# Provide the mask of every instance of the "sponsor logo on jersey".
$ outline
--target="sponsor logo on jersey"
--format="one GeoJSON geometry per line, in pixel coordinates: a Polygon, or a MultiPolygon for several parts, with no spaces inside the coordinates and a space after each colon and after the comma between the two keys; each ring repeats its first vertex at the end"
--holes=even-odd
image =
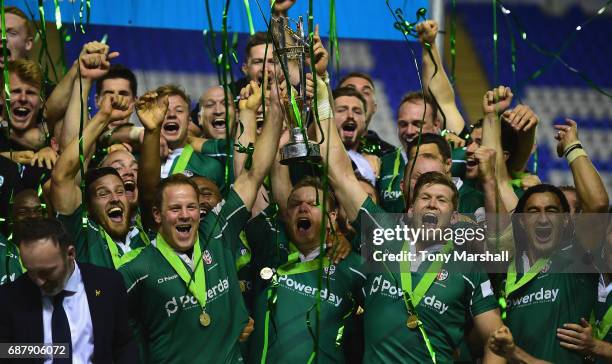
{"type": "Polygon", "coordinates": [[[3,275],[0,279],[0,285],[7,283],[7,277],[9,282],[11,282],[15,280],[15,273],[13,273],[9,275],[3,275]]]}
{"type": "Polygon", "coordinates": [[[175,274],[173,275],[159,278],[157,282],[159,284],[161,284],[175,279],[178,278],[178,274],[175,274]]]}
{"type": "Polygon", "coordinates": [[[509,307],[519,306],[526,306],[534,304],[545,303],[550,303],[555,302],[557,297],[558,297],[559,289],[548,289],[540,288],[540,290],[514,298],[509,299],[509,307]]]}
{"type": "Polygon", "coordinates": [[[402,192],[400,191],[389,191],[385,190],[383,193],[383,199],[388,200],[394,200],[398,199],[402,197],[402,192]]]}
{"type": "MultiPolygon", "coordinates": [[[[177,312],[178,308],[185,309],[189,309],[199,305],[196,298],[190,294],[180,296],[176,297],[173,297],[165,303],[165,309],[168,317],[177,312]]],[[[218,283],[211,287],[207,287],[207,304],[219,298],[225,294],[229,291],[229,280],[227,277],[224,279],[219,279],[218,283]]]]}
{"type": "MultiPolygon", "coordinates": [[[[396,286],[384,278],[380,275],[374,278],[369,291],[369,295],[378,294],[393,298],[401,298],[403,294],[402,288],[396,286]]],[[[435,311],[441,315],[445,313],[448,309],[450,307],[434,295],[429,296],[425,295],[418,305],[426,307],[435,311]]]]}
{"type": "Polygon", "coordinates": [[[192,295],[188,294],[189,295],[183,295],[178,297],[174,297],[165,304],[165,309],[169,318],[173,314],[177,312],[177,311],[180,306],[182,309],[191,308],[195,306],[199,306],[198,302],[192,295]]]}
{"type": "Polygon", "coordinates": [[[335,294],[326,288],[320,290],[316,287],[313,287],[306,284],[300,282],[286,275],[284,275],[279,277],[279,282],[282,286],[306,296],[314,297],[318,294],[321,299],[335,306],[335,307],[339,307],[343,300],[343,298],[335,294]]]}
{"type": "Polygon", "coordinates": [[[203,253],[202,258],[205,263],[209,265],[212,264],[213,261],[212,256],[208,249],[205,249],[203,253]]]}

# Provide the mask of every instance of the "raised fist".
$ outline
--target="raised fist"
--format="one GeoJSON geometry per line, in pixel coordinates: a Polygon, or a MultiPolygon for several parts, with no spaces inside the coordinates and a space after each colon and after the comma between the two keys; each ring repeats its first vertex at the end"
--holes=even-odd
{"type": "Polygon", "coordinates": [[[500,86],[490,91],[487,91],[483,99],[483,110],[484,114],[498,113],[502,113],[508,109],[512,101],[513,95],[510,87],[500,86]]]}
{"type": "Polygon", "coordinates": [[[436,37],[438,33],[438,23],[433,20],[427,20],[416,25],[416,30],[419,36],[419,40],[422,44],[427,43],[433,45],[435,42],[436,37]]]}
{"type": "Polygon", "coordinates": [[[136,113],[142,124],[147,130],[152,130],[160,127],[165,118],[168,108],[168,95],[162,98],[158,97],[157,92],[147,92],[136,100],[136,113]]]}
{"type": "Polygon", "coordinates": [[[99,53],[86,54],[82,54],[79,58],[79,62],[80,70],[81,77],[93,80],[97,79],[107,74],[110,68],[110,60],[116,58],[120,54],[117,52],[113,52],[107,55],[99,53]]]}
{"type": "Polygon", "coordinates": [[[577,123],[573,119],[566,118],[566,125],[554,125],[554,127],[557,131],[555,138],[558,142],[557,149],[557,153],[559,157],[562,157],[567,147],[574,142],[578,141],[577,123]]]}
{"type": "Polygon", "coordinates": [[[526,132],[530,130],[536,126],[539,121],[538,117],[532,109],[527,105],[519,104],[514,109],[505,111],[503,114],[504,118],[511,126],[514,130],[519,131],[526,132]]]}
{"type": "Polygon", "coordinates": [[[106,118],[108,122],[112,122],[125,119],[131,115],[133,107],[133,104],[130,103],[127,97],[119,95],[104,95],[100,104],[99,114],[106,118]]]}
{"type": "Polygon", "coordinates": [[[240,93],[239,110],[243,111],[248,109],[256,113],[262,102],[262,94],[263,90],[267,90],[268,77],[267,72],[264,77],[262,86],[259,86],[257,82],[251,80],[250,83],[242,89],[240,93]]]}
{"type": "Polygon", "coordinates": [[[511,356],[515,348],[513,337],[508,327],[502,326],[490,335],[488,342],[488,346],[491,351],[497,355],[502,357],[507,358],[511,356]]]}
{"type": "Polygon", "coordinates": [[[478,171],[479,177],[483,182],[495,178],[495,169],[496,151],[492,148],[481,146],[474,152],[474,157],[478,162],[478,171]]]}

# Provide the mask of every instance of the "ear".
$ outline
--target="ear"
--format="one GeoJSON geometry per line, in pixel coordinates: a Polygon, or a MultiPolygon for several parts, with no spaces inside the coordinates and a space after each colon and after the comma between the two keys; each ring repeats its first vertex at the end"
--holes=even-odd
{"type": "Polygon", "coordinates": [[[451,225],[452,225],[456,224],[459,220],[459,213],[457,211],[453,211],[451,215],[451,217],[450,221],[451,225]]]}
{"type": "Polygon", "coordinates": [[[452,167],[452,159],[450,158],[445,161],[444,166],[445,173],[448,175],[450,175],[452,167]]]}
{"type": "Polygon", "coordinates": [[[67,258],[71,260],[75,260],[76,258],[76,249],[74,245],[69,245],[67,248],[67,258]]]}
{"type": "MultiPolygon", "coordinates": [[[[328,216],[329,214],[329,225],[327,226],[334,226],[335,223],[337,219],[338,214],[338,210],[337,209],[333,209],[335,210],[329,211],[328,216]]],[[[348,224],[348,221],[347,222],[348,224]]]]}
{"type": "Polygon", "coordinates": [[[95,103],[98,109],[100,109],[100,105],[101,99],[100,95],[99,95],[96,93],[94,97],[95,99],[95,103]]]}
{"type": "Polygon", "coordinates": [[[241,67],[241,70],[246,77],[247,73],[248,67],[246,62],[244,62],[241,67]]]}
{"type": "Polygon", "coordinates": [[[154,220],[158,225],[161,224],[161,212],[157,207],[153,207],[152,209],[153,215],[154,220]]]}
{"type": "Polygon", "coordinates": [[[33,37],[28,37],[25,43],[25,48],[29,53],[33,47],[34,42],[33,41],[33,37]]]}
{"type": "Polygon", "coordinates": [[[204,127],[203,122],[203,109],[201,105],[200,106],[197,116],[198,114],[198,125],[203,128],[204,127]]]}
{"type": "Polygon", "coordinates": [[[503,151],[504,159],[504,161],[507,161],[510,157],[510,153],[507,151],[503,151]]]}

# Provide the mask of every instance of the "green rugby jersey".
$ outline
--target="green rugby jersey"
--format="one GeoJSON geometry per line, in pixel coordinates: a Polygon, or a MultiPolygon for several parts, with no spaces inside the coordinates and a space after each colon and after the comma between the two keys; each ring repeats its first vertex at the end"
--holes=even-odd
{"type": "MultiPolygon", "coordinates": [[[[90,218],[87,219],[87,225],[83,228],[82,219],[83,204],[70,215],[58,215],[58,220],[62,222],[68,233],[75,241],[77,257],[77,261],[96,265],[113,269],[116,268],[112,258],[111,251],[103,232],[103,228],[97,223],[90,218]]],[[[144,247],[148,244],[144,239],[144,232],[140,230],[137,226],[133,226],[127,234],[127,246],[131,249],[126,254],[117,243],[117,251],[122,263],[130,259],[136,254],[138,249],[144,247]]]]}
{"type": "Polygon", "coordinates": [[[405,204],[400,185],[404,175],[404,171],[406,164],[406,158],[401,148],[397,148],[394,152],[388,153],[381,157],[381,164],[379,177],[377,185],[377,189],[380,200],[380,205],[386,212],[393,213],[399,213],[403,212],[405,208],[405,204]]]}
{"type": "Polygon", "coordinates": [[[18,249],[12,242],[7,240],[1,233],[0,235],[0,285],[13,281],[19,277],[24,271],[21,264],[18,249]]]}
{"type": "MultiPolygon", "coordinates": [[[[214,182],[220,189],[223,194],[225,192],[224,165],[216,159],[211,156],[193,151],[193,149],[190,145],[186,145],[180,155],[175,158],[170,169],[170,174],[174,174],[183,173],[186,169],[194,175],[202,176],[207,178],[214,182]],[[190,154],[186,165],[180,165],[179,161],[184,154],[190,154]]],[[[231,166],[230,171],[233,170],[233,166],[231,166]]],[[[162,167],[165,165],[162,162],[162,167]]]]}
{"type": "MultiPolygon", "coordinates": [[[[598,276],[594,274],[575,273],[571,271],[576,256],[582,256],[570,247],[555,254],[539,273],[530,281],[510,294],[507,300],[507,314],[505,323],[510,329],[517,345],[534,357],[556,363],[571,363],[582,362],[583,355],[561,347],[560,342],[556,335],[556,329],[567,323],[574,323],[579,324],[581,316],[588,320],[596,305],[598,276]]],[[[517,267],[517,282],[522,275],[519,271],[522,267],[517,267]]],[[[524,255],[521,260],[527,259],[524,255]]]]}
{"type": "Polygon", "coordinates": [[[137,257],[119,269],[123,276],[127,288],[130,314],[140,328],[140,334],[146,345],[147,363],[230,363],[243,362],[238,343],[239,336],[248,321],[248,315],[241,294],[236,272],[235,253],[239,233],[249,217],[249,213],[238,195],[232,189],[226,200],[215,207],[214,213],[208,214],[200,224],[199,235],[205,272],[206,286],[206,312],[210,314],[211,322],[208,327],[201,326],[199,319],[202,309],[198,302],[188,290],[185,283],[153,244],[143,249],[137,257]]]}
{"type": "Polygon", "coordinates": [[[276,288],[268,287],[257,294],[254,305],[255,330],[251,337],[249,351],[249,362],[256,363],[261,362],[266,340],[266,311],[270,309],[267,334],[267,349],[266,362],[275,363],[307,363],[313,351],[314,337],[317,330],[315,302],[317,296],[321,298],[320,313],[319,354],[318,362],[333,363],[344,361],[341,342],[336,343],[339,331],[344,325],[360,298],[365,275],[361,271],[361,258],[352,252],[348,257],[335,266],[325,258],[323,272],[318,269],[319,259],[299,264],[313,264],[313,270],[294,274],[283,274],[278,277],[278,284],[276,288]],[[275,292],[276,300],[274,304],[268,305],[268,291],[275,292]],[[318,283],[320,271],[323,276],[320,290],[318,283]],[[312,335],[308,327],[307,320],[311,322],[312,335]]]}
{"type": "MultiPolygon", "coordinates": [[[[497,305],[490,282],[486,274],[480,270],[476,264],[452,262],[442,266],[439,274],[416,307],[419,318],[423,324],[439,363],[448,363],[453,361],[453,351],[460,345],[464,335],[464,327],[469,316],[475,317],[483,313],[496,309],[497,305]]],[[[364,363],[412,362],[417,363],[431,362],[430,354],[419,330],[407,328],[408,313],[403,298],[399,266],[387,263],[389,271],[375,272],[368,273],[365,288],[364,324],[365,344],[364,363]]],[[[382,209],[374,204],[369,197],[364,203],[355,222],[360,228],[374,224],[390,227],[391,225],[381,221],[380,216],[372,215],[384,213],[382,209]]],[[[422,263],[417,272],[412,272],[412,284],[414,289],[430,264],[422,263]]]]}
{"type": "Polygon", "coordinates": [[[233,156],[234,158],[234,147],[235,143],[234,140],[230,140],[229,145],[229,150],[230,154],[228,159],[227,151],[228,145],[226,139],[209,139],[202,145],[202,149],[200,153],[202,155],[216,159],[224,168],[229,158],[229,183],[232,184],[235,178],[234,173],[233,156]]]}
{"type": "MultiPolygon", "coordinates": [[[[484,216],[484,194],[481,183],[476,179],[464,179],[458,191],[459,193],[459,201],[458,212],[465,214],[476,214],[479,209],[482,211],[482,215],[484,216]]],[[[518,199],[525,193],[520,187],[513,185],[513,190],[518,199]]]]}

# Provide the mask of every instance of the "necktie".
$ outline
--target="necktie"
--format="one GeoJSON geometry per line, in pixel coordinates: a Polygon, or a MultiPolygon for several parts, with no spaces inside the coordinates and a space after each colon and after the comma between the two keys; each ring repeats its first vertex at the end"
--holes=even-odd
{"type": "Polygon", "coordinates": [[[52,340],[54,344],[68,344],[68,358],[61,358],[63,359],[55,358],[53,361],[54,364],[72,364],[72,348],[70,328],[67,316],[63,306],[63,300],[67,293],[66,291],[62,291],[53,297],[53,304],[54,308],[52,316],[52,340]]]}

